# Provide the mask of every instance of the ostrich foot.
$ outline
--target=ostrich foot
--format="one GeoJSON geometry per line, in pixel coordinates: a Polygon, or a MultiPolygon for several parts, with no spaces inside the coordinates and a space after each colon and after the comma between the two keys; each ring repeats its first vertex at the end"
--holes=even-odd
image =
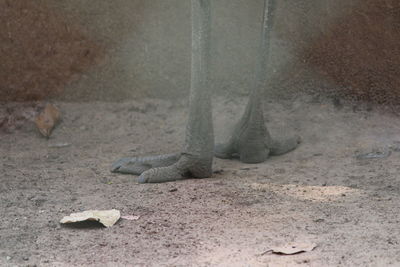
{"type": "Polygon", "coordinates": [[[246,134],[237,136],[233,135],[227,143],[222,144],[218,144],[215,146],[214,153],[217,158],[227,159],[238,158],[245,163],[254,164],[263,162],[267,160],[269,156],[276,156],[284,154],[293,150],[301,143],[301,139],[299,136],[285,137],[278,139],[272,139],[267,135],[256,135],[255,137],[251,137],[251,135],[246,134]]]}
{"type": "Polygon", "coordinates": [[[114,172],[139,175],[139,183],[160,183],[192,178],[207,178],[212,176],[212,156],[195,156],[184,153],[180,154],[171,154],[152,157],[124,158],[119,160],[113,164],[111,171],[114,172]]]}

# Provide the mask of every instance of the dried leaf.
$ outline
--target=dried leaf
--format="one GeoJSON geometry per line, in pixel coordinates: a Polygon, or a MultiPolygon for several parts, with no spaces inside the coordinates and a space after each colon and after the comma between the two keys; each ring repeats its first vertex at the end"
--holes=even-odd
{"type": "Polygon", "coordinates": [[[47,104],[44,110],[36,117],[35,121],[36,125],[40,132],[43,136],[48,137],[50,136],[52,131],[60,119],[60,112],[57,107],[52,104],[47,104]]]}
{"type": "Polygon", "coordinates": [[[137,216],[130,215],[126,216],[121,216],[122,219],[128,220],[135,221],[140,219],[140,216],[137,216]]]}
{"type": "Polygon", "coordinates": [[[263,255],[269,252],[271,252],[275,254],[288,255],[292,255],[304,252],[309,252],[316,248],[318,246],[314,243],[290,243],[286,245],[285,246],[272,248],[269,250],[261,254],[263,255]]]}
{"type": "Polygon", "coordinates": [[[73,213],[69,216],[64,217],[64,218],[59,222],[63,224],[68,223],[74,223],[88,221],[97,221],[104,225],[104,226],[109,227],[113,226],[120,218],[120,211],[118,210],[112,209],[114,210],[94,210],[86,211],[78,213],[73,213]]]}

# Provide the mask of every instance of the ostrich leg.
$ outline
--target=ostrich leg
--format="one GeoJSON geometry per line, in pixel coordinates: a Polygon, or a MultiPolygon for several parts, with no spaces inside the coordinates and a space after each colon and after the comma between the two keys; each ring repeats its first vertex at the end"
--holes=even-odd
{"type": "Polygon", "coordinates": [[[186,129],[185,147],[182,153],[140,158],[122,158],[112,165],[112,172],[117,172],[133,174],[141,174],[139,178],[139,183],[156,183],[165,182],[189,178],[203,178],[210,177],[212,173],[212,166],[214,142],[212,119],[210,88],[208,83],[209,75],[209,64],[211,12],[210,0],[192,0],[192,60],[189,117],[186,129]]]}
{"type": "Polygon", "coordinates": [[[267,76],[267,63],[269,58],[270,38],[270,34],[272,27],[275,4],[275,0],[265,0],[260,49],[259,54],[254,86],[250,93],[249,100],[243,115],[235,127],[231,136],[226,144],[218,144],[215,148],[215,156],[221,158],[228,158],[239,157],[242,162],[249,163],[259,163],[264,161],[271,155],[278,155],[283,154],[296,148],[300,141],[300,137],[293,137],[281,140],[277,139],[272,139],[265,124],[262,107],[262,89],[266,88],[267,76]]]}

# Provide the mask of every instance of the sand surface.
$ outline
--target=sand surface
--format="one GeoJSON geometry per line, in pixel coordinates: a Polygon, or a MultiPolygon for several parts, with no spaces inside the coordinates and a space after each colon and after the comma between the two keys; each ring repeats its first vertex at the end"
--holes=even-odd
{"type": "MultiPolygon", "coordinates": [[[[396,152],[396,141],[400,141],[400,118],[382,109],[367,110],[350,106],[317,102],[310,98],[303,97],[291,102],[270,101],[265,103],[265,115],[272,134],[287,128],[301,135],[304,143],[296,150],[283,156],[270,158],[266,163],[253,165],[227,160],[215,160],[213,178],[160,184],[139,185],[134,176],[109,173],[110,164],[119,157],[177,152],[183,144],[187,107],[184,101],[173,102],[149,99],[122,103],[57,103],[64,117],[49,140],[42,138],[31,121],[0,134],[0,266],[400,266],[400,204],[399,188],[400,152],[396,152]],[[91,224],[69,227],[61,226],[58,221],[69,213],[93,209],[114,209],[120,209],[122,215],[141,216],[137,221],[121,220],[110,229],[91,224]],[[269,253],[260,255],[271,247],[284,245],[290,242],[305,242],[318,244],[314,251],[291,256],[282,256],[269,253]],[[354,155],[387,148],[392,151],[389,157],[381,159],[357,159],[354,155]],[[70,144],[65,147],[52,147],[58,144],[70,144]]],[[[244,99],[225,100],[216,98],[214,113],[217,140],[222,140],[243,109],[244,99]]],[[[12,104],[14,108],[26,109],[26,104],[12,104]]]]}

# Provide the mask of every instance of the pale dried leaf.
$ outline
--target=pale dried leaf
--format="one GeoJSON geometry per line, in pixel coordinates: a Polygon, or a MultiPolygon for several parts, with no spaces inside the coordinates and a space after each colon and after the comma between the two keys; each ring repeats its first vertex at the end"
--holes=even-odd
{"type": "Polygon", "coordinates": [[[64,218],[59,222],[64,224],[67,223],[74,223],[86,221],[97,221],[104,225],[104,226],[109,227],[113,226],[120,218],[120,211],[118,210],[112,209],[114,210],[91,210],[78,213],[73,213],[69,216],[64,217],[64,218]]]}
{"type": "Polygon", "coordinates": [[[272,253],[278,254],[291,255],[300,253],[305,252],[309,252],[313,250],[317,245],[314,243],[290,243],[286,245],[281,247],[279,247],[271,248],[272,253]]]}

